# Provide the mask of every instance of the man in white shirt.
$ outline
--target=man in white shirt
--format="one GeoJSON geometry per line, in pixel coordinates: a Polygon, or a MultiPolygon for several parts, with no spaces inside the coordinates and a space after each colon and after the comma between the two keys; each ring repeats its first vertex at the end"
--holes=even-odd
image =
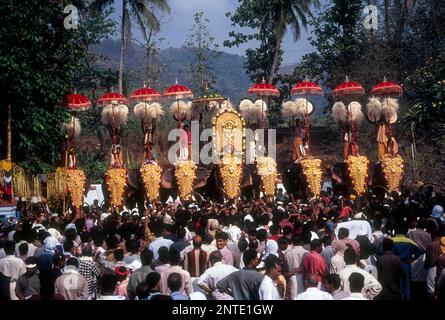
{"type": "Polygon", "coordinates": [[[342,300],[370,300],[363,296],[362,292],[364,285],[365,277],[360,273],[353,272],[349,277],[349,281],[351,293],[348,297],[341,299],[342,300]]]}
{"type": "Polygon", "coordinates": [[[343,290],[348,293],[351,293],[350,286],[349,278],[352,273],[361,273],[364,277],[364,282],[363,293],[365,297],[371,300],[376,296],[382,291],[382,287],[378,280],[374,278],[371,274],[360,268],[356,264],[356,254],[354,250],[350,247],[345,250],[344,256],[344,260],[346,265],[339,273],[341,279],[342,285],[343,290]]]}
{"type": "Polygon", "coordinates": [[[26,272],[26,266],[23,260],[14,256],[15,250],[15,241],[6,241],[5,244],[4,249],[6,256],[0,260],[0,272],[4,275],[11,278],[10,281],[10,288],[11,300],[18,300],[15,293],[16,282],[20,276],[26,272]]]}
{"type": "Polygon", "coordinates": [[[281,273],[281,267],[279,258],[274,255],[270,255],[266,258],[265,263],[266,273],[260,286],[259,291],[259,296],[260,300],[281,300],[281,298],[277,288],[277,281],[281,273]]]}
{"type": "Polygon", "coordinates": [[[153,253],[153,261],[158,261],[159,257],[158,251],[160,247],[164,246],[168,248],[168,250],[173,242],[173,241],[169,239],[164,239],[163,234],[160,230],[154,230],[156,239],[150,243],[149,248],[153,253]]]}
{"type": "Polygon", "coordinates": [[[292,248],[287,250],[285,256],[288,266],[289,272],[294,274],[290,277],[289,286],[291,294],[291,300],[295,300],[298,294],[303,292],[303,279],[300,267],[304,255],[308,253],[308,251],[302,247],[302,237],[296,234],[292,236],[292,248]]]}
{"type": "Polygon", "coordinates": [[[320,290],[317,288],[318,284],[318,279],[316,275],[312,274],[308,274],[305,279],[305,284],[307,288],[305,292],[302,293],[297,296],[296,300],[334,300],[331,294],[328,293],[320,290]]]}
{"type": "Polygon", "coordinates": [[[66,263],[66,268],[64,273],[56,279],[55,284],[55,292],[64,296],[65,300],[87,300],[89,295],[88,288],[88,282],[86,278],[78,272],[79,263],[76,258],[69,258],[66,263]]]}
{"type": "Polygon", "coordinates": [[[225,293],[220,293],[217,288],[216,285],[219,281],[235,271],[239,270],[230,265],[227,265],[222,262],[222,254],[218,251],[213,251],[209,257],[209,261],[212,266],[203,273],[198,279],[197,283],[199,287],[209,294],[210,294],[217,300],[234,300],[231,296],[225,293]]]}

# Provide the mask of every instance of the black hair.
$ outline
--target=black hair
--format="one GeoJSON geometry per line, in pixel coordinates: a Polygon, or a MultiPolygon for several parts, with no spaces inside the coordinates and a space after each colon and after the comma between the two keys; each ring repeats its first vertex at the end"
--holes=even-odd
{"type": "Polygon", "coordinates": [[[77,270],[79,266],[79,262],[77,258],[72,257],[70,258],[66,261],[66,266],[72,266],[76,267],[77,270]]]}
{"type": "Polygon", "coordinates": [[[108,250],[117,248],[118,244],[118,240],[116,236],[114,235],[110,235],[112,236],[108,236],[105,240],[105,242],[108,250]]]}
{"type": "Polygon", "coordinates": [[[4,246],[4,250],[7,256],[8,255],[14,255],[15,251],[15,245],[16,245],[14,241],[13,241],[7,240],[9,241],[6,241],[4,246]]]}
{"type": "Polygon", "coordinates": [[[160,274],[157,272],[150,272],[146,277],[146,282],[150,290],[152,290],[159,282],[161,278],[160,274]]]}
{"type": "Polygon", "coordinates": [[[77,237],[77,232],[74,228],[70,228],[70,229],[65,230],[64,234],[67,241],[75,241],[77,237]]]}
{"type": "Polygon", "coordinates": [[[324,245],[324,246],[328,246],[332,244],[331,243],[332,241],[330,236],[327,235],[323,237],[322,241],[324,245]]]}
{"type": "Polygon", "coordinates": [[[290,244],[290,240],[288,238],[284,237],[280,237],[277,242],[279,246],[280,245],[287,244],[287,245],[290,244]]]}
{"type": "Polygon", "coordinates": [[[265,262],[265,266],[266,272],[267,272],[275,268],[276,268],[277,265],[281,265],[280,259],[276,256],[272,254],[266,258],[264,262],[265,262]]]}
{"type": "Polygon", "coordinates": [[[280,226],[278,224],[274,224],[270,227],[270,231],[271,235],[276,235],[278,234],[280,230],[280,226]]]}
{"type": "Polygon", "coordinates": [[[257,251],[251,249],[247,249],[243,254],[243,261],[245,265],[246,266],[250,264],[253,260],[257,258],[257,251]]]}
{"type": "Polygon", "coordinates": [[[355,272],[353,272],[349,277],[349,284],[351,293],[360,293],[362,290],[364,286],[364,281],[365,279],[363,275],[359,273],[355,272]]]}
{"type": "Polygon", "coordinates": [[[171,248],[170,247],[169,254],[169,260],[171,265],[179,265],[180,259],[180,252],[178,250],[171,248]]]}
{"type": "Polygon", "coordinates": [[[313,239],[310,244],[310,249],[313,250],[314,250],[322,245],[322,244],[321,240],[317,239],[313,239]]]}
{"type": "Polygon", "coordinates": [[[349,235],[349,230],[347,228],[341,227],[338,232],[338,239],[340,239],[340,240],[348,237],[349,235]]]}
{"type": "Polygon", "coordinates": [[[215,239],[217,240],[221,240],[219,239],[226,240],[227,242],[228,238],[228,234],[226,232],[222,231],[218,231],[217,233],[216,231],[215,239]]]}
{"type": "Polygon", "coordinates": [[[267,230],[263,229],[259,229],[257,232],[257,239],[261,242],[263,242],[267,240],[267,230]]]}
{"type": "Polygon", "coordinates": [[[43,271],[45,272],[40,272],[38,276],[39,277],[40,285],[40,290],[39,294],[41,299],[44,300],[50,300],[53,296],[55,292],[54,279],[53,274],[49,271],[43,271]]]}
{"type": "Polygon", "coordinates": [[[124,251],[121,249],[116,249],[113,254],[114,254],[114,257],[116,261],[122,261],[124,258],[124,251]]]}
{"type": "Polygon", "coordinates": [[[153,257],[153,252],[150,250],[146,249],[142,251],[140,255],[141,263],[143,266],[147,266],[151,264],[153,257]]]}
{"type": "Polygon", "coordinates": [[[171,292],[179,291],[182,285],[182,276],[178,273],[171,273],[168,277],[167,282],[168,288],[169,288],[171,292]]]}
{"type": "Polygon", "coordinates": [[[158,249],[158,251],[159,261],[164,264],[167,264],[169,261],[169,249],[165,246],[163,246],[158,249]]]}
{"type": "Polygon", "coordinates": [[[327,274],[325,277],[325,281],[330,284],[332,284],[335,290],[337,290],[341,285],[341,279],[339,275],[335,273],[330,273],[332,274],[327,274]]]}
{"type": "Polygon", "coordinates": [[[18,247],[19,251],[19,254],[22,255],[22,256],[27,254],[29,249],[28,243],[25,242],[25,243],[20,244],[19,249],[18,247]]]}
{"type": "Polygon", "coordinates": [[[256,251],[258,247],[258,242],[257,240],[253,240],[251,241],[250,241],[248,246],[249,250],[254,250],[256,251]]]}
{"type": "Polygon", "coordinates": [[[91,246],[89,245],[85,246],[82,250],[82,256],[84,256],[91,257],[93,253],[93,250],[91,246]]]}
{"type": "Polygon", "coordinates": [[[102,290],[102,294],[105,295],[110,294],[114,294],[115,289],[117,285],[117,277],[115,274],[107,273],[102,276],[101,286],[102,290]]]}
{"type": "Polygon", "coordinates": [[[139,241],[135,239],[130,239],[132,240],[128,240],[125,242],[125,246],[127,251],[133,253],[131,254],[136,254],[138,251],[140,247],[140,243],[139,241]]]}
{"type": "Polygon", "coordinates": [[[63,250],[66,252],[71,252],[71,251],[74,247],[74,242],[70,240],[65,240],[63,244],[63,250]]]}
{"type": "Polygon", "coordinates": [[[267,225],[269,223],[270,219],[269,215],[267,214],[262,214],[260,217],[260,224],[263,225],[267,225]]]}
{"type": "Polygon", "coordinates": [[[393,240],[389,238],[384,238],[382,241],[382,247],[384,251],[392,251],[393,247],[393,240]]]}
{"type": "Polygon", "coordinates": [[[237,246],[240,251],[240,252],[244,252],[248,247],[249,243],[248,242],[245,238],[241,238],[238,242],[237,246]]]}
{"type": "Polygon", "coordinates": [[[357,257],[356,253],[353,248],[349,246],[345,251],[344,254],[344,260],[346,265],[356,264],[356,261],[357,257]]]}
{"type": "Polygon", "coordinates": [[[298,246],[302,244],[303,242],[303,238],[300,234],[296,234],[296,233],[292,235],[292,239],[291,240],[293,245],[298,246]]]}
{"type": "Polygon", "coordinates": [[[137,285],[136,290],[136,296],[137,296],[139,300],[146,299],[150,294],[150,288],[147,283],[146,281],[143,281],[137,285]]]}
{"type": "Polygon", "coordinates": [[[90,233],[88,232],[82,232],[80,235],[81,242],[83,243],[87,243],[91,241],[90,233]]]}
{"type": "Polygon", "coordinates": [[[211,253],[209,257],[209,260],[212,265],[218,262],[222,261],[222,255],[220,251],[218,250],[216,250],[211,253]]]}

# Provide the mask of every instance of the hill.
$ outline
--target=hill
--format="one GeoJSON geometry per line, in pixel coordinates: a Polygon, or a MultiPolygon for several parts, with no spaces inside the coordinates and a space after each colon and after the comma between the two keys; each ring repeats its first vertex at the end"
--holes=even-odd
{"type": "MultiPolygon", "coordinates": [[[[210,66],[216,75],[217,79],[215,87],[219,93],[229,98],[236,103],[246,96],[246,92],[251,83],[243,68],[246,58],[238,55],[230,54],[220,51],[218,56],[210,61],[210,66]]],[[[200,93],[198,89],[191,86],[190,64],[193,60],[193,52],[189,49],[175,48],[168,48],[161,51],[157,63],[165,66],[165,71],[161,76],[161,87],[156,89],[162,90],[173,83],[177,77],[179,82],[191,87],[196,97],[200,93]]],[[[136,43],[132,43],[126,50],[125,59],[125,71],[130,84],[130,90],[141,86],[144,80],[145,53],[145,49],[136,43]]],[[[118,40],[109,39],[104,41],[99,45],[93,47],[93,52],[105,57],[98,60],[98,64],[103,67],[117,70],[119,65],[120,43],[118,40]]]]}

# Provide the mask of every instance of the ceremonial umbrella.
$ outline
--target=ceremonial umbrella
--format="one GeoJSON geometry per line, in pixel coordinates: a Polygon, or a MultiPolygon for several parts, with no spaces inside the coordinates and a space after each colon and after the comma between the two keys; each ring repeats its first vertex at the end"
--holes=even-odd
{"type": "Polygon", "coordinates": [[[159,92],[152,88],[148,87],[144,84],[144,87],[133,91],[130,97],[131,100],[139,102],[142,101],[153,101],[160,98],[161,96],[159,92]]]}
{"type": "MultiPolygon", "coordinates": [[[[67,96],[67,100],[66,109],[69,111],[77,112],[78,111],[85,111],[89,109],[92,105],[92,104],[88,97],[85,96],[81,94],[79,94],[75,91],[74,93],[67,96]]],[[[76,117],[72,116],[72,139],[73,151],[75,148],[75,118],[76,117]]]]}
{"type": "Polygon", "coordinates": [[[372,88],[370,93],[374,96],[391,96],[389,95],[401,96],[403,92],[403,90],[401,86],[393,82],[390,82],[385,79],[384,77],[384,81],[379,83],[372,88]]]}
{"type": "Polygon", "coordinates": [[[348,77],[346,77],[346,81],[337,86],[334,90],[332,94],[335,97],[357,96],[362,96],[365,92],[364,88],[358,83],[353,81],[349,81],[348,77]]]}
{"type": "MultiPolygon", "coordinates": [[[[349,79],[346,75],[346,81],[337,86],[334,90],[332,94],[335,97],[341,98],[342,97],[348,97],[352,98],[364,95],[365,91],[363,87],[358,83],[353,81],[349,81],[349,79]]],[[[355,145],[356,137],[356,129],[355,124],[352,117],[352,113],[348,105],[349,120],[350,120],[352,138],[351,138],[353,145],[355,145]]]]}
{"type": "Polygon", "coordinates": [[[109,92],[111,93],[106,93],[101,96],[98,101],[98,104],[103,104],[101,105],[110,104],[112,105],[112,119],[113,139],[113,145],[117,144],[116,143],[116,135],[115,122],[114,115],[115,109],[115,105],[120,104],[127,104],[128,102],[127,98],[121,94],[119,93],[113,92],[109,92]]]}
{"type": "MultiPolygon", "coordinates": [[[[250,94],[255,95],[258,97],[272,97],[270,96],[278,97],[280,94],[279,90],[273,85],[265,82],[264,76],[261,82],[261,83],[254,84],[253,86],[248,89],[247,93],[250,94]]],[[[264,106],[262,102],[262,128],[264,128],[264,106]]]]}
{"type": "MultiPolygon", "coordinates": [[[[146,122],[147,117],[148,119],[147,110],[147,102],[158,100],[161,96],[159,92],[151,87],[147,87],[144,82],[144,84],[143,88],[137,89],[133,91],[130,97],[130,99],[136,102],[142,102],[146,105],[144,106],[145,112],[145,118],[140,121],[142,121],[144,126],[145,134],[147,134],[148,130],[148,126],[146,122]]],[[[149,159],[147,160],[152,160],[152,146],[151,141],[145,141],[147,139],[144,139],[146,146],[149,152],[149,159]]]]}
{"type": "MultiPolygon", "coordinates": [[[[374,96],[378,96],[384,98],[386,101],[389,97],[393,96],[398,97],[402,95],[403,94],[403,90],[401,86],[393,82],[387,81],[386,77],[385,76],[383,82],[381,82],[375,85],[371,90],[371,94],[374,96]]],[[[392,136],[392,128],[391,124],[396,122],[397,120],[397,114],[394,114],[394,118],[390,117],[389,110],[388,111],[388,115],[385,117],[388,119],[387,122],[389,130],[389,134],[391,138],[392,136]]]]}
{"type": "Polygon", "coordinates": [[[74,94],[69,94],[67,97],[67,109],[71,111],[84,111],[90,108],[92,104],[90,100],[86,96],[79,94],[75,92],[74,94]]]}
{"type": "Polygon", "coordinates": [[[305,81],[300,82],[295,85],[291,90],[291,95],[298,97],[300,96],[304,96],[306,101],[306,110],[305,119],[307,131],[308,151],[308,158],[310,158],[310,123],[309,114],[313,111],[308,109],[308,101],[307,99],[308,95],[323,95],[323,91],[321,87],[317,84],[309,81],[307,77],[306,77],[305,81]]]}
{"type": "Polygon", "coordinates": [[[191,90],[187,87],[183,85],[179,85],[177,80],[176,78],[175,83],[175,84],[167,88],[164,92],[163,96],[168,99],[175,99],[178,105],[178,128],[182,127],[181,121],[182,121],[180,112],[179,107],[179,100],[182,99],[191,99],[193,98],[193,94],[191,90]]]}
{"type": "MultiPolygon", "coordinates": [[[[85,183],[85,175],[82,170],[78,170],[76,166],[75,155],[75,143],[76,129],[75,118],[72,114],[72,139],[71,137],[73,159],[72,164],[69,169],[66,176],[66,188],[70,193],[72,198],[72,202],[75,207],[78,208],[81,206],[83,198],[85,183]]],[[[69,94],[67,97],[66,109],[69,111],[75,112],[88,110],[92,105],[91,101],[85,96],[74,92],[73,94],[69,94]]],[[[63,201],[63,210],[65,213],[65,208],[66,198],[64,194],[63,201]]],[[[69,156],[68,155],[68,138],[66,142],[67,153],[65,153],[65,157],[69,156]]],[[[67,165],[68,160],[69,159],[65,158],[65,170],[67,165]]]]}

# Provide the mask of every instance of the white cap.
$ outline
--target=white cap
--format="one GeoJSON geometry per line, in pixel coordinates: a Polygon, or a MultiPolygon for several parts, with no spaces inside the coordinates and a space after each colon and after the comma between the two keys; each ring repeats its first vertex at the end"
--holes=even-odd
{"type": "Polygon", "coordinates": [[[106,219],[109,215],[108,213],[102,213],[100,218],[101,220],[102,221],[106,219]]]}

